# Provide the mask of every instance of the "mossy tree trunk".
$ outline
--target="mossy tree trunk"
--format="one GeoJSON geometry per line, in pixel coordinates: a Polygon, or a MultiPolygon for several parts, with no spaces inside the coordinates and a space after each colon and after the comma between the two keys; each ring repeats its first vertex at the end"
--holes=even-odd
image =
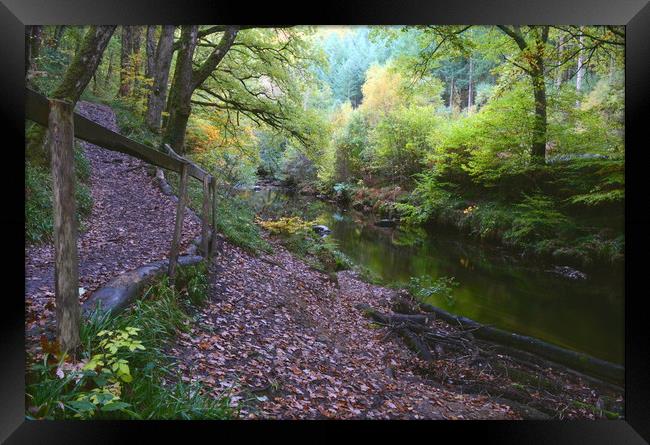
{"type": "Polygon", "coordinates": [[[139,72],[140,66],[139,56],[142,38],[143,27],[139,26],[122,26],[121,41],[121,60],[120,83],[120,87],[117,94],[122,97],[128,96],[131,92],[134,85],[131,73],[135,72],[139,72]]]}
{"type": "Polygon", "coordinates": [[[166,25],[162,27],[160,37],[155,52],[151,74],[153,81],[152,89],[148,98],[147,111],[145,117],[146,124],[152,131],[160,132],[162,113],[167,96],[167,92],[170,68],[173,54],[173,39],[175,28],[173,25],[166,25]]]}
{"type": "Polygon", "coordinates": [[[190,103],[192,92],[191,86],[192,72],[192,59],[197,42],[198,26],[192,25],[182,26],[180,45],[177,56],[175,69],[167,105],[168,117],[164,135],[163,142],[168,144],[178,153],[184,153],[184,136],[191,109],[190,103]]]}
{"type": "Polygon", "coordinates": [[[169,144],[176,152],[185,153],[184,140],[188,121],[191,111],[191,99],[193,91],[201,86],[208,77],[217,67],[232,45],[239,30],[239,26],[226,26],[220,41],[214,48],[206,60],[196,69],[192,70],[192,59],[197,43],[198,26],[183,26],[180,44],[173,81],[167,106],[169,116],[166,126],[163,142],[169,144]]]}
{"type": "Polygon", "coordinates": [[[145,76],[148,78],[152,78],[155,64],[155,52],[156,48],[155,44],[156,26],[150,26],[147,26],[146,35],[146,57],[147,63],[145,69],[145,76]]]}
{"type": "Polygon", "coordinates": [[[132,38],[132,26],[122,26],[121,33],[120,74],[120,84],[118,92],[118,96],[124,97],[128,95],[130,91],[130,84],[128,80],[128,73],[130,70],[131,42],[132,38]]]}
{"type": "MultiPolygon", "coordinates": [[[[85,35],[79,49],[65,73],[62,81],[50,96],[54,99],[66,100],[72,104],[73,108],[95,73],[105,49],[115,29],[115,26],[91,26],[85,35]]],[[[42,129],[26,147],[26,157],[38,164],[45,165],[49,164],[49,154],[45,142],[46,129],[42,129]]]]}
{"type": "Polygon", "coordinates": [[[42,41],[42,26],[39,25],[25,26],[25,35],[26,67],[26,72],[27,72],[36,68],[35,64],[36,60],[39,55],[42,41]]]}

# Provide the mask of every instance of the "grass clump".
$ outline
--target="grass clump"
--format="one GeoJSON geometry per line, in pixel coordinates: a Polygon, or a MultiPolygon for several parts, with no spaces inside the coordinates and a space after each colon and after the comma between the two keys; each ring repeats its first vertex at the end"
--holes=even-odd
{"type": "MultiPolygon", "coordinates": [[[[48,242],[53,239],[53,202],[52,179],[49,167],[40,165],[26,158],[25,171],[25,237],[28,244],[48,242]]],[[[90,188],[90,166],[80,146],[76,145],[74,153],[75,172],[77,177],[75,193],[76,199],[77,217],[81,231],[85,230],[85,221],[90,215],[92,208],[92,198],[90,188]]]]}
{"type": "Polygon", "coordinates": [[[180,268],[175,287],[170,286],[166,277],[147,289],[141,299],[126,311],[116,316],[99,309],[90,315],[81,328],[82,347],[79,353],[80,361],[74,362],[57,352],[54,345],[44,343],[45,354],[43,362],[32,365],[27,380],[27,417],[33,419],[231,419],[235,414],[227,397],[214,398],[206,394],[198,382],[185,383],[173,360],[164,350],[177,333],[189,330],[190,313],[197,303],[206,301],[207,285],[205,278],[205,264],[192,267],[180,268]]]}

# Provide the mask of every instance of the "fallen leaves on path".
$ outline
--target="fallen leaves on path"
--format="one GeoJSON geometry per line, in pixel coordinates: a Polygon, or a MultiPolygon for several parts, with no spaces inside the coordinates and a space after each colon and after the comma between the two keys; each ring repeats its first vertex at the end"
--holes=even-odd
{"type": "Polygon", "coordinates": [[[440,419],[517,418],[509,407],[491,402],[487,397],[456,394],[441,387],[435,387],[412,371],[416,358],[397,341],[387,338],[385,330],[373,328],[354,306],[362,302],[378,308],[387,308],[392,291],[361,282],[350,272],[338,273],[338,285],[323,274],[312,269],[278,245],[274,246],[275,254],[257,258],[225,242],[224,249],[213,268],[213,298],[197,315],[197,321],[191,332],[181,336],[170,352],[179,359],[181,369],[188,381],[201,381],[216,397],[227,390],[233,397],[233,405],[244,402],[241,417],[248,418],[303,419],[308,418],[440,419]]]}

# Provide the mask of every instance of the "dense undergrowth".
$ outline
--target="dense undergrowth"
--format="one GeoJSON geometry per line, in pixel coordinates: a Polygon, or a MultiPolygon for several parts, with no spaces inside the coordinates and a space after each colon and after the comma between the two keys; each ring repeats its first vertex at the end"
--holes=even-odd
{"type": "Polygon", "coordinates": [[[33,419],[231,419],[236,413],[226,395],[216,398],[202,392],[199,382],[186,383],[165,349],[178,332],[187,332],[191,325],[194,310],[208,299],[207,267],[202,263],[196,266],[179,268],[175,287],[170,286],[166,276],[148,288],[134,305],[119,315],[112,315],[99,309],[91,314],[81,326],[80,332],[82,343],[77,353],[78,361],[73,361],[67,356],[62,357],[55,344],[42,339],[45,354],[41,362],[32,364],[27,376],[27,417],[33,419]]]}

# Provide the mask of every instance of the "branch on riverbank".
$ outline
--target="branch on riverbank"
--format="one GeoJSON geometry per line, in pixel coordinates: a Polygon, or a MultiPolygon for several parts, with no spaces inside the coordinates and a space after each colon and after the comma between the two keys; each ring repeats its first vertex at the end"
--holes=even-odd
{"type": "Polygon", "coordinates": [[[588,384],[577,374],[528,352],[519,353],[515,348],[477,339],[482,338],[481,327],[456,324],[442,319],[436,312],[414,313],[417,304],[399,293],[393,300],[393,310],[403,310],[410,313],[383,313],[367,305],[356,305],[364,316],[387,328],[402,339],[407,347],[417,354],[421,360],[415,370],[427,377],[432,384],[450,387],[461,393],[484,394],[508,404],[523,417],[531,419],[563,418],[577,409],[604,418],[619,418],[622,414],[622,389],[611,385],[590,380],[588,384]]]}

